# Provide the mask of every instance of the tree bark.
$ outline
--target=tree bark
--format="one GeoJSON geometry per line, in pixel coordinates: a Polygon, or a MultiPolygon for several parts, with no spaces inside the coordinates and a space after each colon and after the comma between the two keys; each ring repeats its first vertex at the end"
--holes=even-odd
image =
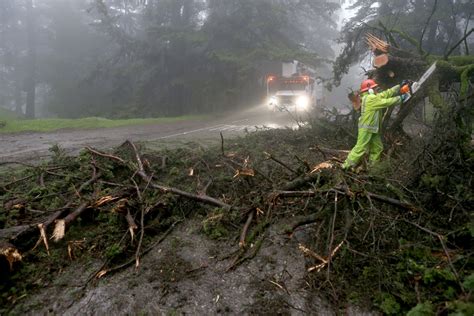
{"type": "Polygon", "coordinates": [[[27,16],[27,40],[28,50],[27,69],[26,88],[27,96],[26,109],[25,114],[27,118],[35,118],[35,99],[36,77],[36,53],[35,30],[35,21],[33,4],[32,0],[26,0],[27,16]]]}
{"type": "Polygon", "coordinates": [[[21,83],[20,74],[18,69],[15,69],[16,73],[17,73],[15,81],[15,111],[17,114],[22,116],[23,114],[22,105],[22,88],[21,83]]]}
{"type": "Polygon", "coordinates": [[[439,52],[434,51],[436,41],[436,37],[438,28],[439,21],[435,19],[433,19],[430,24],[429,32],[428,33],[428,37],[426,41],[426,51],[429,53],[441,53],[438,51],[439,52]]]}

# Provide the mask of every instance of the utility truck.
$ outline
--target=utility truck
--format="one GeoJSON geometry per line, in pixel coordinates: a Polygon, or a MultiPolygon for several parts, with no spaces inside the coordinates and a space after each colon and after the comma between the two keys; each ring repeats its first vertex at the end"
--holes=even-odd
{"type": "Polygon", "coordinates": [[[296,61],[288,63],[282,63],[282,71],[281,75],[269,74],[266,79],[267,95],[267,105],[270,110],[277,111],[306,112],[316,105],[315,86],[315,81],[314,77],[309,69],[296,61]]]}

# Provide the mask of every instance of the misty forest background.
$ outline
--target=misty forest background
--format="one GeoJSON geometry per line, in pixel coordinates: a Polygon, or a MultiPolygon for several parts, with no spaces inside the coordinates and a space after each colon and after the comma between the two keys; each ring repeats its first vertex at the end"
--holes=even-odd
{"type": "MultiPolygon", "coordinates": [[[[469,0],[397,0],[391,1],[275,0],[9,0],[1,0],[0,5],[0,107],[11,109],[29,118],[41,116],[72,117],[100,116],[113,118],[197,114],[226,110],[257,102],[263,97],[265,75],[273,64],[286,60],[299,60],[316,69],[327,87],[337,86],[350,67],[368,58],[368,50],[361,34],[368,30],[376,34],[400,34],[396,41],[399,48],[413,50],[413,39],[420,40],[422,50],[434,55],[443,55],[467,33],[472,23],[473,3],[469,0]],[[344,20],[342,30],[338,27],[343,16],[342,6],[354,13],[344,20]]],[[[468,55],[473,49],[473,43],[466,40],[453,51],[450,55],[468,55]]]]}

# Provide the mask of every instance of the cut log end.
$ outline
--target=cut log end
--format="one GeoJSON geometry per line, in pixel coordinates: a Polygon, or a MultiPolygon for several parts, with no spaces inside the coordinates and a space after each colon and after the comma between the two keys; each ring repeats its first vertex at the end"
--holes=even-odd
{"type": "Polygon", "coordinates": [[[21,254],[15,246],[9,243],[4,241],[0,241],[0,260],[5,260],[8,264],[10,271],[12,271],[15,262],[19,262],[23,259],[21,254]]]}
{"type": "Polygon", "coordinates": [[[388,54],[380,54],[382,55],[375,56],[373,62],[373,66],[376,68],[380,68],[384,66],[389,62],[389,58],[388,54]]]}

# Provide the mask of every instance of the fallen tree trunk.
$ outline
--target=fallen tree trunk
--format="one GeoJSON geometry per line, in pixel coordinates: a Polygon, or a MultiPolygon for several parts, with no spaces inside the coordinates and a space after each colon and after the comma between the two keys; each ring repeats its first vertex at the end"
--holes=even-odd
{"type": "Polygon", "coordinates": [[[37,226],[36,224],[32,224],[30,225],[23,225],[5,228],[4,229],[0,229],[0,240],[4,239],[5,240],[10,240],[10,241],[18,239],[21,236],[28,233],[29,232],[34,231],[37,226]]]}
{"type": "MultiPolygon", "coordinates": [[[[472,78],[474,73],[474,56],[455,56],[451,57],[445,56],[434,56],[426,54],[415,54],[392,46],[384,41],[369,33],[366,37],[367,42],[374,55],[373,70],[368,71],[368,76],[376,80],[383,89],[389,88],[397,84],[406,79],[417,81],[424,72],[432,63],[436,61],[437,65],[436,73],[429,81],[424,84],[423,90],[418,92],[408,103],[401,106],[400,110],[392,124],[387,123],[391,119],[391,115],[386,115],[384,118],[383,127],[389,134],[394,135],[403,134],[403,122],[425,96],[429,97],[429,101],[437,108],[442,110],[447,108],[444,100],[440,93],[442,87],[452,84],[454,82],[461,82],[461,87],[460,92],[461,96],[466,94],[469,78],[472,78]]],[[[419,42],[400,31],[393,30],[392,31],[409,40],[417,47],[421,47],[419,42]]],[[[466,35],[467,36],[471,35],[472,31],[466,35]]],[[[387,112],[391,114],[391,109],[387,112]]]]}

